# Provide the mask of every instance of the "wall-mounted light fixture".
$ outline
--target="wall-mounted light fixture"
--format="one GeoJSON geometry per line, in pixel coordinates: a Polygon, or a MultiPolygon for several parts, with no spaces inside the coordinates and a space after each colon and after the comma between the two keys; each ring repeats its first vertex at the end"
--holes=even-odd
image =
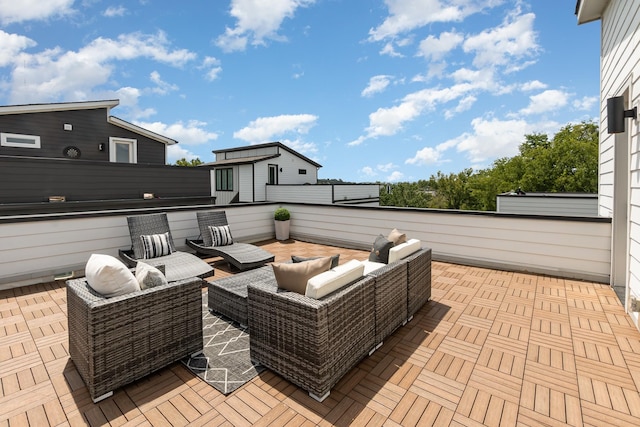
{"type": "Polygon", "coordinates": [[[281,172],[283,172],[283,168],[281,166],[279,170],[281,172]]]}
{"type": "Polygon", "coordinates": [[[99,143],[98,146],[98,150],[100,151],[104,151],[104,143],[99,143]]]}
{"type": "Polygon", "coordinates": [[[624,97],[622,96],[607,98],[608,133],[611,134],[625,132],[625,118],[630,118],[637,119],[637,107],[627,110],[624,109],[624,97]]]}

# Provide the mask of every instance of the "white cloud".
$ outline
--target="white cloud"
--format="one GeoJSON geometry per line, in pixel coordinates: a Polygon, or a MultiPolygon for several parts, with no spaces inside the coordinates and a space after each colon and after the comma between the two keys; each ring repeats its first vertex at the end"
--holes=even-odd
{"type": "Polygon", "coordinates": [[[0,67],[4,67],[11,64],[19,53],[27,48],[37,46],[36,42],[24,36],[13,34],[9,34],[1,30],[0,31],[0,67]]]}
{"type": "Polygon", "coordinates": [[[226,52],[241,51],[246,49],[247,44],[256,45],[264,45],[266,40],[284,40],[284,37],[278,34],[278,30],[285,18],[292,18],[298,8],[312,5],[316,0],[276,0],[266,1],[244,0],[232,0],[229,14],[237,20],[236,26],[232,28],[227,27],[224,33],[217,38],[216,45],[226,52]]]}
{"type": "Polygon", "coordinates": [[[222,71],[221,63],[218,59],[214,57],[206,56],[203,61],[201,68],[206,70],[205,77],[210,81],[216,80],[222,71]]]}
{"type": "Polygon", "coordinates": [[[425,39],[420,42],[418,56],[422,56],[433,61],[437,61],[441,59],[449,52],[461,44],[464,39],[462,34],[454,32],[443,32],[437,37],[430,35],[425,39]]]}
{"type": "Polygon", "coordinates": [[[528,106],[520,110],[521,114],[529,115],[534,114],[539,114],[560,109],[568,103],[569,94],[563,91],[557,90],[548,90],[536,95],[530,96],[530,102],[528,106]]]}
{"type": "Polygon", "coordinates": [[[547,85],[537,80],[533,80],[525,83],[521,85],[520,89],[523,91],[541,90],[547,88],[547,85]]]}
{"type": "Polygon", "coordinates": [[[127,9],[123,6],[110,6],[103,12],[103,16],[108,17],[120,17],[125,15],[127,11],[127,9]]]}
{"type": "Polygon", "coordinates": [[[475,54],[473,63],[476,67],[481,68],[501,65],[510,66],[514,71],[531,63],[527,62],[518,66],[513,65],[516,61],[535,56],[539,48],[536,40],[537,36],[532,27],[536,16],[531,13],[520,15],[517,10],[516,13],[509,15],[500,26],[483,31],[479,34],[467,37],[463,44],[463,51],[475,54]]]}
{"type": "Polygon", "coordinates": [[[238,131],[234,132],[233,137],[254,144],[269,142],[276,138],[290,133],[299,134],[306,134],[316,123],[319,117],[309,114],[299,114],[297,115],[284,115],[268,117],[262,117],[250,122],[249,125],[243,128],[238,131]]]}
{"type": "Polygon", "coordinates": [[[360,93],[364,97],[370,97],[377,93],[383,92],[387,88],[391,81],[391,76],[385,75],[378,75],[370,78],[368,86],[360,93]]]}
{"type": "Polygon", "coordinates": [[[144,58],[178,67],[180,67],[196,58],[196,54],[185,49],[171,49],[164,33],[160,32],[156,34],[146,34],[136,33],[120,35],[117,39],[97,38],[77,51],[64,51],[59,48],[50,49],[34,54],[23,52],[17,55],[14,60],[14,69],[11,77],[13,85],[10,98],[12,102],[17,103],[69,100],[84,100],[93,98],[97,87],[106,84],[110,81],[116,61],[123,61],[144,58]]]}
{"type": "Polygon", "coordinates": [[[161,95],[165,95],[173,91],[178,90],[178,86],[173,84],[168,83],[162,80],[160,75],[157,71],[153,71],[150,75],[150,80],[157,85],[153,89],[152,87],[152,92],[161,95]]]}
{"type": "Polygon", "coordinates": [[[73,7],[74,0],[0,0],[0,22],[4,25],[32,20],[43,20],[54,17],[60,17],[73,13],[72,5],[73,7]]]}
{"type": "MultiPolygon", "coordinates": [[[[184,158],[188,161],[193,160],[191,159],[199,158],[197,155],[181,146],[179,144],[175,144],[167,147],[167,164],[174,164],[178,160],[184,158]]],[[[199,159],[206,163],[207,159],[199,159]]]]}
{"type": "Polygon", "coordinates": [[[208,143],[218,138],[218,134],[204,130],[207,123],[195,120],[189,120],[186,124],[180,121],[172,124],[167,124],[160,122],[135,122],[136,125],[156,133],[173,139],[184,145],[200,145],[208,143]]]}
{"type": "Polygon", "coordinates": [[[395,164],[391,163],[386,163],[388,164],[381,164],[377,165],[376,169],[383,172],[387,172],[397,167],[395,164]]]}
{"type": "Polygon", "coordinates": [[[442,153],[442,151],[432,147],[424,147],[416,152],[416,155],[412,158],[407,159],[404,163],[408,164],[427,165],[434,164],[440,161],[442,153]]]}
{"type": "Polygon", "coordinates": [[[504,0],[384,0],[389,10],[389,15],[379,27],[370,29],[369,34],[369,41],[378,41],[390,38],[394,38],[399,34],[407,32],[434,22],[459,22],[471,14],[499,5],[504,0]]]}
{"type": "Polygon", "coordinates": [[[365,166],[359,171],[363,174],[369,177],[372,177],[377,175],[377,174],[372,167],[368,166],[365,166]]]}
{"type": "Polygon", "coordinates": [[[461,99],[456,107],[445,111],[445,119],[449,119],[453,118],[456,114],[469,110],[473,106],[477,100],[477,97],[473,96],[472,94],[461,99]]]}
{"type": "Polygon", "coordinates": [[[578,110],[584,110],[586,111],[591,110],[592,107],[599,101],[598,97],[588,97],[586,96],[581,99],[574,100],[573,103],[573,107],[578,110]]]}
{"type": "Polygon", "coordinates": [[[401,181],[404,177],[405,176],[402,172],[398,171],[394,171],[387,177],[386,181],[389,182],[396,182],[401,181]]]}

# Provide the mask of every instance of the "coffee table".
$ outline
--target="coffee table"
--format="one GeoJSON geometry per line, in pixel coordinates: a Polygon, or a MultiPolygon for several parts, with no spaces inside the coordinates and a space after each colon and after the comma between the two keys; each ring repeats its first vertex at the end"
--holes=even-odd
{"type": "Polygon", "coordinates": [[[239,323],[244,326],[248,326],[248,321],[247,298],[248,293],[247,288],[249,284],[263,285],[267,287],[275,289],[277,285],[272,267],[268,265],[266,266],[236,274],[232,276],[213,281],[208,283],[208,305],[209,309],[225,316],[239,323]]]}

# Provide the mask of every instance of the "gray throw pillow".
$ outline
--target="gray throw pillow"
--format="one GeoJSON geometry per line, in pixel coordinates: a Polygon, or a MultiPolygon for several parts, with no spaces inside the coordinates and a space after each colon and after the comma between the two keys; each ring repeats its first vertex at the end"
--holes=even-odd
{"type": "Polygon", "coordinates": [[[375,262],[387,264],[388,262],[390,249],[394,246],[394,243],[381,234],[376,237],[374,242],[372,250],[369,257],[369,260],[375,262]]]}
{"type": "MultiPolygon", "coordinates": [[[[303,262],[317,259],[322,257],[303,257],[292,255],[291,258],[292,262],[295,263],[303,262]]],[[[339,262],[339,258],[340,254],[335,254],[337,255],[331,256],[331,264],[330,268],[332,269],[338,266],[339,262]]]]}

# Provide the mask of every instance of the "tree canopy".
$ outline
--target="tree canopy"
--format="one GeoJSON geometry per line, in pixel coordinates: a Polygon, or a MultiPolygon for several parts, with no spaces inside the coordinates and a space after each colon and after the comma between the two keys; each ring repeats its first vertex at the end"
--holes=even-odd
{"type": "Polygon", "coordinates": [[[196,158],[189,160],[185,159],[187,158],[182,158],[178,160],[177,160],[175,164],[175,165],[180,166],[192,167],[200,165],[204,163],[198,158],[196,158]]]}
{"type": "Polygon", "coordinates": [[[526,192],[573,192],[596,193],[598,178],[598,126],[590,121],[577,124],[569,124],[560,129],[551,139],[544,133],[527,134],[519,148],[519,154],[510,158],[502,158],[495,160],[489,168],[476,171],[466,169],[458,173],[445,174],[439,171],[428,179],[410,183],[385,184],[381,186],[380,205],[405,206],[448,209],[479,210],[492,211],[496,209],[496,195],[520,189],[526,192]]]}

